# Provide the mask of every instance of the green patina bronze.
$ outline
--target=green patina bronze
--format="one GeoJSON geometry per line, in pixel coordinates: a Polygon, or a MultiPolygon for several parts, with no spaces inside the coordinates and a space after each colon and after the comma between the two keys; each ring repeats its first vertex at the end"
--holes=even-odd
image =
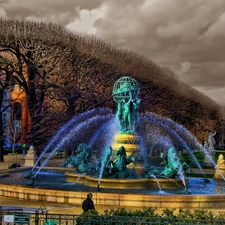
{"type": "Polygon", "coordinates": [[[71,156],[66,159],[62,166],[66,168],[71,167],[75,167],[79,173],[93,173],[93,169],[94,170],[91,163],[92,151],[85,143],[80,143],[78,147],[73,153],[71,156]]]}
{"type": "Polygon", "coordinates": [[[184,162],[185,163],[181,163],[178,156],[176,149],[174,147],[170,147],[166,153],[163,161],[160,166],[151,166],[147,168],[146,167],[145,176],[147,178],[157,177],[160,178],[174,178],[184,170],[193,173],[193,172],[188,164],[184,162]]]}
{"type": "Polygon", "coordinates": [[[123,145],[117,151],[113,151],[113,150],[110,146],[106,151],[106,152],[105,156],[101,159],[100,160],[97,167],[97,173],[98,175],[102,167],[103,171],[102,176],[104,178],[132,178],[136,177],[136,176],[133,170],[128,168],[127,167],[128,164],[133,163],[134,163],[135,159],[133,155],[129,156],[126,155],[126,151],[123,145]]]}
{"type": "Polygon", "coordinates": [[[135,175],[131,170],[127,168],[127,165],[135,161],[135,159],[133,155],[129,156],[126,155],[125,147],[121,146],[115,153],[111,147],[111,146],[107,149],[104,157],[100,159],[96,166],[96,164],[91,162],[91,160],[92,150],[84,143],[80,143],[78,147],[71,156],[66,159],[62,166],[66,168],[71,167],[72,167],[76,168],[77,172],[82,173],[90,174],[94,175],[95,174],[99,174],[102,168],[103,172],[102,176],[105,178],[121,178],[134,177],[135,175]]]}
{"type": "MultiPolygon", "coordinates": [[[[85,143],[81,143],[71,156],[64,161],[63,167],[75,167],[79,173],[93,174],[97,175],[101,174],[103,178],[133,178],[137,176],[131,169],[127,168],[127,164],[133,163],[134,165],[138,162],[143,162],[143,158],[133,153],[129,156],[127,156],[125,147],[122,144],[137,142],[132,139],[122,140],[121,145],[115,152],[110,145],[106,151],[104,156],[99,160],[97,164],[91,162],[92,151],[85,143]]],[[[139,95],[140,89],[138,82],[134,79],[126,76],[127,77],[122,77],[115,82],[112,94],[115,101],[118,105],[116,117],[120,126],[120,132],[123,134],[135,134],[135,128],[137,121],[137,116],[140,103],[139,95]]],[[[163,177],[164,178],[175,178],[177,174],[180,174],[182,170],[190,170],[190,167],[186,164],[181,164],[176,150],[171,146],[166,153],[163,163],[159,166],[151,166],[145,168],[145,178],[163,177]]]]}
{"type": "Polygon", "coordinates": [[[118,122],[120,126],[120,132],[126,134],[134,134],[135,132],[135,128],[137,120],[137,115],[140,104],[140,100],[138,96],[140,91],[140,87],[137,81],[134,79],[130,77],[126,76],[127,77],[122,77],[115,82],[112,93],[114,101],[117,103],[117,114],[116,114],[118,122]]]}

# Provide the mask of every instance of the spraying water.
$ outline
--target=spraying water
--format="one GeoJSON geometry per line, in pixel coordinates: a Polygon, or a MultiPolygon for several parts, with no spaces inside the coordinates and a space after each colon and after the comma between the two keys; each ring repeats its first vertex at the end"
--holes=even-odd
{"type": "Polygon", "coordinates": [[[48,156],[42,164],[41,166],[34,175],[35,178],[39,172],[46,164],[49,160],[55,153],[57,151],[63,147],[61,146],[63,146],[73,138],[75,138],[81,130],[85,131],[85,130],[87,131],[91,123],[95,123],[97,122],[101,124],[103,121],[108,120],[111,118],[111,114],[103,117],[102,115],[96,115],[86,121],[84,121],[80,122],[77,126],[73,127],[60,141],[55,147],[54,149],[48,156]]]}
{"type": "Polygon", "coordinates": [[[160,184],[156,176],[152,174],[151,175],[150,177],[154,178],[156,180],[158,187],[160,193],[162,191],[161,188],[160,184]]]}
{"type": "Polygon", "coordinates": [[[55,145],[57,145],[61,142],[61,138],[65,137],[66,136],[68,131],[69,131],[74,127],[75,127],[79,124],[85,121],[89,118],[91,118],[97,115],[103,115],[101,116],[108,115],[112,112],[108,109],[104,108],[97,108],[83,113],[73,117],[70,121],[60,128],[58,132],[56,134],[49,142],[43,150],[40,156],[37,160],[32,169],[32,170],[37,166],[39,162],[47,151],[50,150],[51,147],[55,145]]]}
{"type": "MultiPolygon", "coordinates": [[[[162,132],[164,132],[168,135],[170,135],[170,138],[176,140],[176,142],[179,142],[184,149],[186,149],[193,159],[203,175],[205,176],[204,172],[201,167],[198,161],[191,150],[187,144],[183,139],[175,130],[176,129],[171,129],[170,124],[171,123],[167,123],[167,120],[163,117],[156,116],[161,119],[159,120],[158,121],[154,115],[149,113],[143,117],[141,118],[145,121],[144,122],[148,121],[155,125],[156,125],[162,128],[163,129],[162,132]],[[149,119],[149,115],[151,116],[149,119]]],[[[173,126],[174,126],[179,130],[180,125],[177,125],[177,127],[174,121],[173,126]]],[[[189,138],[190,134],[188,137],[186,136],[188,138],[189,138]]],[[[183,128],[182,130],[185,128],[181,127],[183,128]]],[[[185,134],[183,133],[182,133],[183,135],[185,134]]]]}
{"type": "MultiPolygon", "coordinates": [[[[214,167],[219,173],[223,179],[224,181],[225,179],[225,178],[221,171],[218,167],[214,160],[213,159],[210,155],[207,148],[206,148],[199,143],[196,137],[191,134],[188,130],[183,127],[184,126],[178,125],[176,123],[176,127],[175,124],[175,122],[168,118],[164,118],[170,126],[174,127],[178,132],[183,134],[187,137],[188,137],[189,140],[194,140],[192,141],[196,144],[196,148],[202,150],[200,151],[204,152],[205,156],[206,157],[208,158],[214,167]]],[[[196,161],[198,162],[197,159],[196,161]]],[[[203,175],[205,176],[204,173],[203,175]]]]}
{"type": "Polygon", "coordinates": [[[100,182],[103,175],[104,169],[108,167],[109,171],[111,169],[112,165],[111,166],[112,158],[113,150],[110,146],[105,152],[104,156],[101,161],[101,165],[99,174],[98,183],[98,189],[100,186],[100,182]]]}
{"type": "MultiPolygon", "coordinates": [[[[53,151],[48,156],[39,169],[33,176],[36,177],[40,171],[54,154],[58,150],[72,142],[73,143],[83,140],[89,139],[88,144],[91,147],[101,145],[101,149],[105,150],[111,145],[114,136],[118,131],[118,124],[115,115],[111,114],[111,111],[106,109],[99,109],[90,111],[75,117],[59,130],[59,131],[46,147],[38,160],[51,148],[54,147],[53,151]],[[96,145],[99,140],[100,145],[96,145]]],[[[166,118],[152,113],[147,113],[138,117],[137,128],[137,133],[139,137],[142,156],[146,159],[148,154],[146,150],[150,143],[155,144],[160,143],[166,150],[170,146],[172,146],[174,142],[178,143],[186,149],[195,161],[202,173],[204,173],[196,158],[187,144],[184,140],[192,140],[197,141],[185,128],[166,118]],[[146,128],[142,129],[144,125],[146,128]]],[[[100,182],[104,170],[106,153],[105,152],[100,170],[98,183],[100,186],[100,182]]],[[[178,166],[178,173],[184,185],[186,185],[182,168],[182,166],[178,166]]],[[[95,147],[100,153],[102,151],[95,147]]],[[[37,161],[33,168],[37,165],[37,161]]]]}

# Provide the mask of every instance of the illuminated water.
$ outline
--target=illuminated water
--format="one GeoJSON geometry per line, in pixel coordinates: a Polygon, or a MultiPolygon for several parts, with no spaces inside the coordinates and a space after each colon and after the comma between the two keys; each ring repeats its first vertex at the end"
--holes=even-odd
{"type": "MultiPolygon", "coordinates": [[[[80,143],[84,142],[92,149],[97,150],[97,157],[99,158],[103,156],[105,151],[112,143],[114,135],[118,132],[119,128],[114,114],[108,108],[98,108],[81,114],[71,119],[68,123],[63,126],[49,142],[34,166],[32,170],[34,170],[41,158],[46,152],[50,152],[47,158],[42,163],[40,168],[33,174],[35,178],[53,155],[57,151],[61,149],[75,149],[80,143]]],[[[186,150],[191,156],[202,172],[204,174],[200,166],[193,153],[193,148],[190,146],[198,146],[198,149],[203,150],[201,145],[197,141],[196,137],[192,135],[189,131],[182,126],[167,118],[153,113],[144,113],[146,114],[139,115],[137,123],[136,132],[140,140],[141,154],[145,160],[144,165],[149,167],[148,160],[150,149],[153,151],[157,151],[157,149],[165,153],[171,146],[178,150],[186,150]]],[[[183,179],[183,175],[181,171],[179,172],[180,178],[183,179]]]]}
{"type": "MultiPolygon", "coordinates": [[[[80,143],[84,142],[92,149],[97,150],[97,158],[104,156],[104,152],[111,144],[114,136],[118,131],[118,125],[114,114],[108,109],[101,108],[99,109],[94,109],[74,117],[73,119],[63,126],[53,138],[49,142],[36,163],[32,169],[35,180],[34,188],[56,189],[61,190],[84,191],[97,191],[97,188],[89,187],[80,184],[68,183],[66,182],[66,178],[63,172],[44,172],[44,167],[48,161],[54,154],[57,150],[64,149],[75,149],[80,143]],[[41,166],[37,171],[36,166],[46,152],[49,152],[48,158],[43,161],[41,166]]],[[[165,117],[151,113],[147,113],[142,115],[139,115],[136,130],[136,132],[140,139],[141,153],[145,160],[144,165],[149,166],[149,161],[147,160],[150,155],[150,151],[159,150],[164,153],[171,147],[173,147],[178,150],[186,150],[191,156],[204,177],[204,173],[193,153],[193,150],[204,150],[197,140],[186,128],[165,117]]],[[[204,183],[204,178],[189,178],[188,190],[193,194],[209,194],[224,193],[224,181],[214,181],[212,178],[210,183],[204,183]]],[[[10,177],[6,178],[0,178],[0,183],[5,183],[9,184],[26,186],[27,181],[23,176],[28,172],[12,173],[10,177]]],[[[104,192],[137,193],[150,193],[163,194],[178,193],[178,190],[163,190],[159,193],[159,190],[134,190],[123,190],[105,189],[104,192]]],[[[184,181],[184,176],[181,170],[178,175],[184,181]]],[[[101,173],[99,176],[99,184],[101,179],[101,173]]]]}
{"type": "MultiPolygon", "coordinates": [[[[66,178],[63,171],[46,171],[44,170],[39,172],[39,174],[35,180],[35,185],[28,188],[36,188],[51,189],[71,191],[96,192],[98,192],[97,187],[89,187],[82,184],[66,182],[66,178]]],[[[209,179],[210,181],[209,183],[205,183],[203,178],[188,178],[188,189],[192,195],[199,195],[220,194],[224,194],[225,190],[224,180],[219,180],[209,179]]],[[[109,189],[101,188],[101,192],[108,193],[115,193],[133,194],[131,193],[140,194],[160,194],[165,195],[170,194],[181,194],[180,190],[162,189],[161,190],[157,189],[128,189],[130,190],[122,189],[109,189]]],[[[10,177],[0,178],[0,183],[5,184],[17,185],[22,186],[26,186],[27,180],[23,177],[28,171],[22,171],[20,172],[15,172],[11,173],[10,177]]]]}

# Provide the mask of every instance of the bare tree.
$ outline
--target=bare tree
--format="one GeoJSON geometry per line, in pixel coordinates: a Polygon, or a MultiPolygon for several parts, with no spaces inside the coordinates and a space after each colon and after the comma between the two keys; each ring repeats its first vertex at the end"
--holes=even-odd
{"type": "Polygon", "coordinates": [[[66,54],[70,53],[67,50],[69,45],[68,42],[70,38],[62,27],[51,24],[46,25],[41,23],[30,22],[11,20],[2,20],[0,22],[1,31],[0,46],[0,53],[2,56],[7,53],[7,57],[4,58],[11,70],[11,75],[15,80],[24,90],[26,94],[29,111],[31,118],[31,124],[32,144],[37,147],[39,146],[43,139],[41,136],[40,131],[44,125],[42,121],[47,109],[51,108],[51,103],[48,99],[48,91],[51,87],[55,87],[55,92],[59,87],[57,84],[58,77],[66,70],[67,66],[66,60],[67,60],[66,54]]]}
{"type": "Polygon", "coordinates": [[[111,107],[115,107],[111,94],[113,84],[120,76],[130,76],[138,80],[141,86],[141,96],[142,100],[141,111],[153,111],[172,118],[174,117],[177,121],[190,127],[190,130],[197,123],[204,112],[204,120],[200,120],[202,124],[207,122],[207,118],[211,117],[215,127],[217,115],[212,113],[212,111],[217,112],[219,107],[215,102],[179,81],[174,73],[167,68],[160,67],[153,62],[138,54],[109,45],[93,36],[83,36],[79,34],[72,34],[60,26],[49,23],[41,23],[11,20],[1,20],[0,21],[0,56],[5,53],[11,57],[4,57],[10,70],[11,74],[18,84],[22,87],[26,93],[28,105],[31,117],[31,125],[32,143],[36,146],[41,146],[54,132],[63,122],[67,120],[75,114],[79,113],[98,106],[111,107]],[[47,118],[56,118],[49,122],[47,118]],[[66,116],[62,117],[63,112],[66,116]],[[45,126],[47,124],[52,127],[45,126]]]}
{"type": "MultiPolygon", "coordinates": [[[[4,135],[3,124],[3,113],[11,106],[10,102],[10,98],[9,100],[6,95],[8,90],[10,86],[10,83],[11,75],[7,68],[6,68],[3,66],[5,65],[0,63],[0,108],[1,106],[0,115],[0,162],[3,162],[4,160],[4,150],[3,148],[4,144],[3,133],[4,135]],[[5,104],[3,104],[4,102],[5,100],[5,104]]],[[[2,58],[0,56],[0,62],[2,58]]]]}

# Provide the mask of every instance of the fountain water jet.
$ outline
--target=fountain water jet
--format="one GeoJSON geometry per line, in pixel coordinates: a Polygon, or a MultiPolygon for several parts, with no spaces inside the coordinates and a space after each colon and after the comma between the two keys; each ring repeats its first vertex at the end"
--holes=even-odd
{"type": "Polygon", "coordinates": [[[156,180],[159,190],[160,193],[162,190],[159,182],[156,176],[152,174],[152,175],[149,176],[153,178],[156,180]]]}
{"type": "MultiPolygon", "coordinates": [[[[104,140],[100,143],[104,151],[108,146],[112,146],[112,151],[121,146],[124,146],[126,150],[129,149],[128,155],[126,158],[127,164],[133,163],[142,158],[146,159],[147,157],[140,156],[145,149],[146,144],[142,134],[143,123],[148,123],[167,133],[166,134],[167,138],[160,137],[161,140],[169,140],[165,144],[167,148],[171,146],[173,142],[172,139],[176,139],[176,142],[180,142],[181,146],[188,150],[191,155],[195,158],[193,154],[181,136],[183,133],[180,126],[169,120],[163,117],[149,113],[141,116],[138,114],[138,110],[140,103],[139,95],[140,87],[135,79],[128,77],[123,77],[115,82],[113,92],[113,97],[118,106],[116,116],[113,116],[108,110],[98,109],[101,113],[96,115],[93,110],[88,113],[84,113],[84,115],[80,115],[65,125],[65,129],[70,129],[65,136],[61,135],[66,132],[62,129],[56,134],[57,140],[53,138],[43,152],[41,156],[52,146],[54,146],[54,150],[50,153],[39,169],[34,174],[30,171],[31,180],[30,185],[34,180],[34,179],[56,151],[65,146],[72,140],[76,143],[76,136],[80,137],[79,132],[82,133],[94,123],[95,126],[101,124],[101,127],[97,127],[97,132],[95,132],[87,145],[94,147],[97,137],[104,136],[104,140]],[[121,133],[118,136],[118,127],[121,133]],[[61,138],[60,143],[58,140],[60,136],[61,138]],[[104,132],[107,128],[108,132],[104,132]],[[173,126],[176,129],[172,129],[173,126]],[[113,141],[113,136],[114,138],[114,144],[113,141]]],[[[177,155],[173,162],[176,167],[173,172],[179,175],[185,189],[186,188],[186,184],[182,166],[179,162],[177,155]]],[[[101,163],[101,167],[99,171],[97,187],[99,187],[105,167],[107,152],[101,163]]],[[[116,164],[111,163],[110,171],[116,170],[115,166],[116,164]]],[[[147,164],[148,163],[144,162],[145,166],[141,166],[142,174],[147,164]]],[[[203,172],[197,160],[195,159],[201,171],[203,172]]],[[[136,169],[135,164],[132,169],[136,169]]],[[[124,177],[124,172],[120,172],[124,177]]],[[[31,170],[35,169],[36,164],[31,170]]],[[[170,167],[173,166],[171,163],[170,167]]],[[[127,170],[125,165],[125,170],[127,170]]]]}
{"type": "MultiPolygon", "coordinates": [[[[141,155],[145,148],[145,144],[141,134],[141,129],[142,125],[139,125],[147,122],[155,126],[166,131],[168,137],[169,134],[172,138],[181,143],[181,145],[189,151],[193,158],[195,158],[191,151],[188,146],[179,134],[175,130],[171,128],[172,126],[180,131],[174,123],[165,123],[168,121],[166,119],[157,115],[146,113],[148,114],[140,116],[137,112],[140,104],[140,99],[138,98],[139,90],[139,85],[134,79],[127,77],[123,77],[116,82],[114,86],[113,93],[113,99],[117,102],[118,106],[116,116],[112,122],[119,124],[120,134],[116,134],[114,142],[107,145],[113,147],[114,151],[121,146],[124,146],[126,150],[129,149],[128,156],[132,157],[128,161],[130,160],[134,162],[137,161],[135,157],[143,158],[141,155]],[[133,153],[135,156],[134,158],[133,153]]],[[[178,174],[183,184],[184,189],[186,189],[186,183],[185,178],[183,172],[183,168],[179,161],[177,155],[173,162],[176,166],[173,172],[173,175],[178,174]]],[[[103,173],[106,160],[105,158],[107,154],[105,153],[102,161],[101,168],[99,172],[97,186],[99,188],[103,173]]],[[[96,134],[92,140],[91,146],[96,138],[107,125],[103,125],[96,133],[96,134]]],[[[172,145],[172,141],[167,137],[169,141],[166,143],[167,147],[172,145]]],[[[142,166],[142,171],[147,165],[146,161],[144,163],[145,166],[142,166]]],[[[203,172],[199,164],[196,159],[195,160],[202,172],[203,172]]],[[[161,140],[166,139],[166,138],[161,137],[161,140]]],[[[114,169],[112,165],[110,171],[114,169]]],[[[134,165],[132,169],[137,169],[134,165]]],[[[106,148],[105,144],[104,146],[105,150],[106,148]]],[[[146,156],[146,150],[145,153],[146,156]]]]}
{"type": "MultiPolygon", "coordinates": [[[[57,145],[57,143],[61,142],[61,138],[64,137],[65,137],[65,131],[69,131],[75,127],[79,124],[80,126],[81,122],[83,124],[86,120],[87,118],[91,118],[97,115],[107,115],[111,114],[111,111],[109,109],[103,108],[97,108],[83,113],[73,117],[72,119],[61,128],[51,140],[43,150],[41,154],[32,169],[33,170],[38,164],[38,163],[42,158],[46,152],[50,150],[51,147],[57,145]]],[[[56,147],[54,147],[54,154],[56,150],[57,151],[56,147]]]]}

